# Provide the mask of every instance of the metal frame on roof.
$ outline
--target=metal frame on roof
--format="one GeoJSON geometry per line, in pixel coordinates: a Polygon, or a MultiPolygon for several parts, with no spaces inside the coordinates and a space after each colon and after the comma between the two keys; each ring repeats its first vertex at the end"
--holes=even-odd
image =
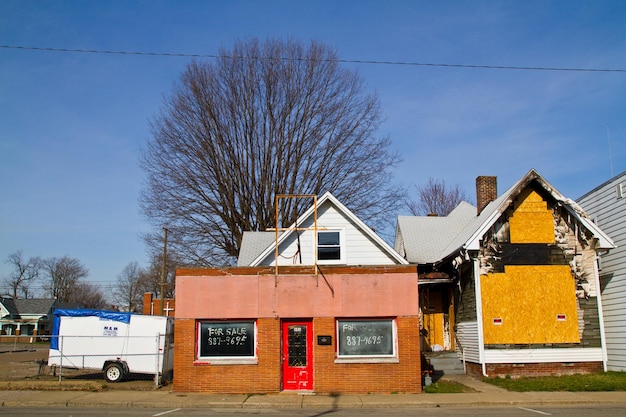
{"type": "MultiPolygon", "coordinates": [[[[289,195],[279,194],[275,196],[275,219],[276,223],[275,232],[275,250],[274,248],[275,256],[275,286],[277,286],[279,269],[278,258],[279,260],[279,232],[284,231],[297,231],[295,232],[313,230],[314,232],[313,243],[315,248],[317,247],[317,231],[320,230],[317,225],[317,194],[299,194],[289,195]],[[288,199],[291,198],[297,199],[300,198],[313,198],[313,227],[304,228],[298,227],[298,223],[297,218],[293,225],[289,227],[280,227],[279,221],[279,201],[282,199],[288,199]]],[[[314,263],[313,267],[314,273],[317,276],[319,272],[317,262],[317,252],[315,249],[314,253],[314,263]]]]}

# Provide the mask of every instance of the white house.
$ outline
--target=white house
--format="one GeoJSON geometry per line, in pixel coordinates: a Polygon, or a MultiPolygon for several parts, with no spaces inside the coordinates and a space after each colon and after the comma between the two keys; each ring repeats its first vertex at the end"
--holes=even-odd
{"type": "Polygon", "coordinates": [[[626,171],[625,171],[595,188],[581,197],[577,200],[596,224],[604,230],[614,241],[617,247],[606,253],[601,253],[599,262],[603,313],[608,357],[608,370],[619,371],[626,371],[626,171]]]}

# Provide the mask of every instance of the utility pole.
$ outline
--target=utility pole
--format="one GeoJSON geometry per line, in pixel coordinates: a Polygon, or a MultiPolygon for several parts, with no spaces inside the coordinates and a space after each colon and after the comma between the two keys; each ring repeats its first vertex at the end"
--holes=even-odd
{"type": "Polygon", "coordinates": [[[160,287],[160,315],[163,316],[164,314],[164,308],[165,290],[166,280],[165,282],[166,274],[166,265],[167,245],[167,241],[168,229],[164,228],[163,227],[164,233],[163,253],[162,262],[161,278],[160,287]]]}

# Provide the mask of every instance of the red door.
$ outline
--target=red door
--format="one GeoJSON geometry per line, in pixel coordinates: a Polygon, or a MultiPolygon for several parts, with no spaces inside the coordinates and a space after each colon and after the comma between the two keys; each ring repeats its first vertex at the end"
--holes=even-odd
{"type": "Polygon", "coordinates": [[[282,324],[282,362],[283,390],[313,390],[313,371],[312,354],[313,348],[312,333],[312,321],[284,321],[282,324]]]}

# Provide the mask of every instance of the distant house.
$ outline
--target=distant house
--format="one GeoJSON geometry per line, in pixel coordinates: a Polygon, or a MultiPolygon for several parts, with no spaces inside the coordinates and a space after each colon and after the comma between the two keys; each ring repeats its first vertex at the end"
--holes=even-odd
{"type": "Polygon", "coordinates": [[[282,391],[328,393],[361,393],[420,392],[422,379],[420,363],[417,282],[416,267],[412,266],[331,194],[313,200],[311,207],[293,224],[272,232],[244,233],[237,267],[197,269],[178,269],[176,276],[176,306],[174,390],[221,393],[265,393],[282,391]]]}
{"type": "Polygon", "coordinates": [[[614,371],[626,371],[626,206],[626,171],[625,171],[590,191],[577,200],[597,225],[603,229],[614,241],[617,247],[608,252],[600,252],[600,276],[602,304],[608,359],[608,369],[614,371]]]}
{"type": "Polygon", "coordinates": [[[496,177],[478,177],[476,183],[478,209],[464,202],[446,217],[399,217],[395,247],[410,262],[418,265],[422,336],[423,352],[455,351],[463,361],[467,373],[487,376],[564,374],[605,370],[607,358],[596,256],[616,247],[613,242],[582,210],[575,202],[565,197],[535,171],[531,171],[498,198],[496,177]]]}
{"type": "Polygon", "coordinates": [[[50,334],[52,313],[55,308],[60,308],[75,307],[66,303],[60,303],[55,299],[14,299],[10,297],[2,297],[0,300],[0,334],[5,335],[38,336],[50,334]]]}

